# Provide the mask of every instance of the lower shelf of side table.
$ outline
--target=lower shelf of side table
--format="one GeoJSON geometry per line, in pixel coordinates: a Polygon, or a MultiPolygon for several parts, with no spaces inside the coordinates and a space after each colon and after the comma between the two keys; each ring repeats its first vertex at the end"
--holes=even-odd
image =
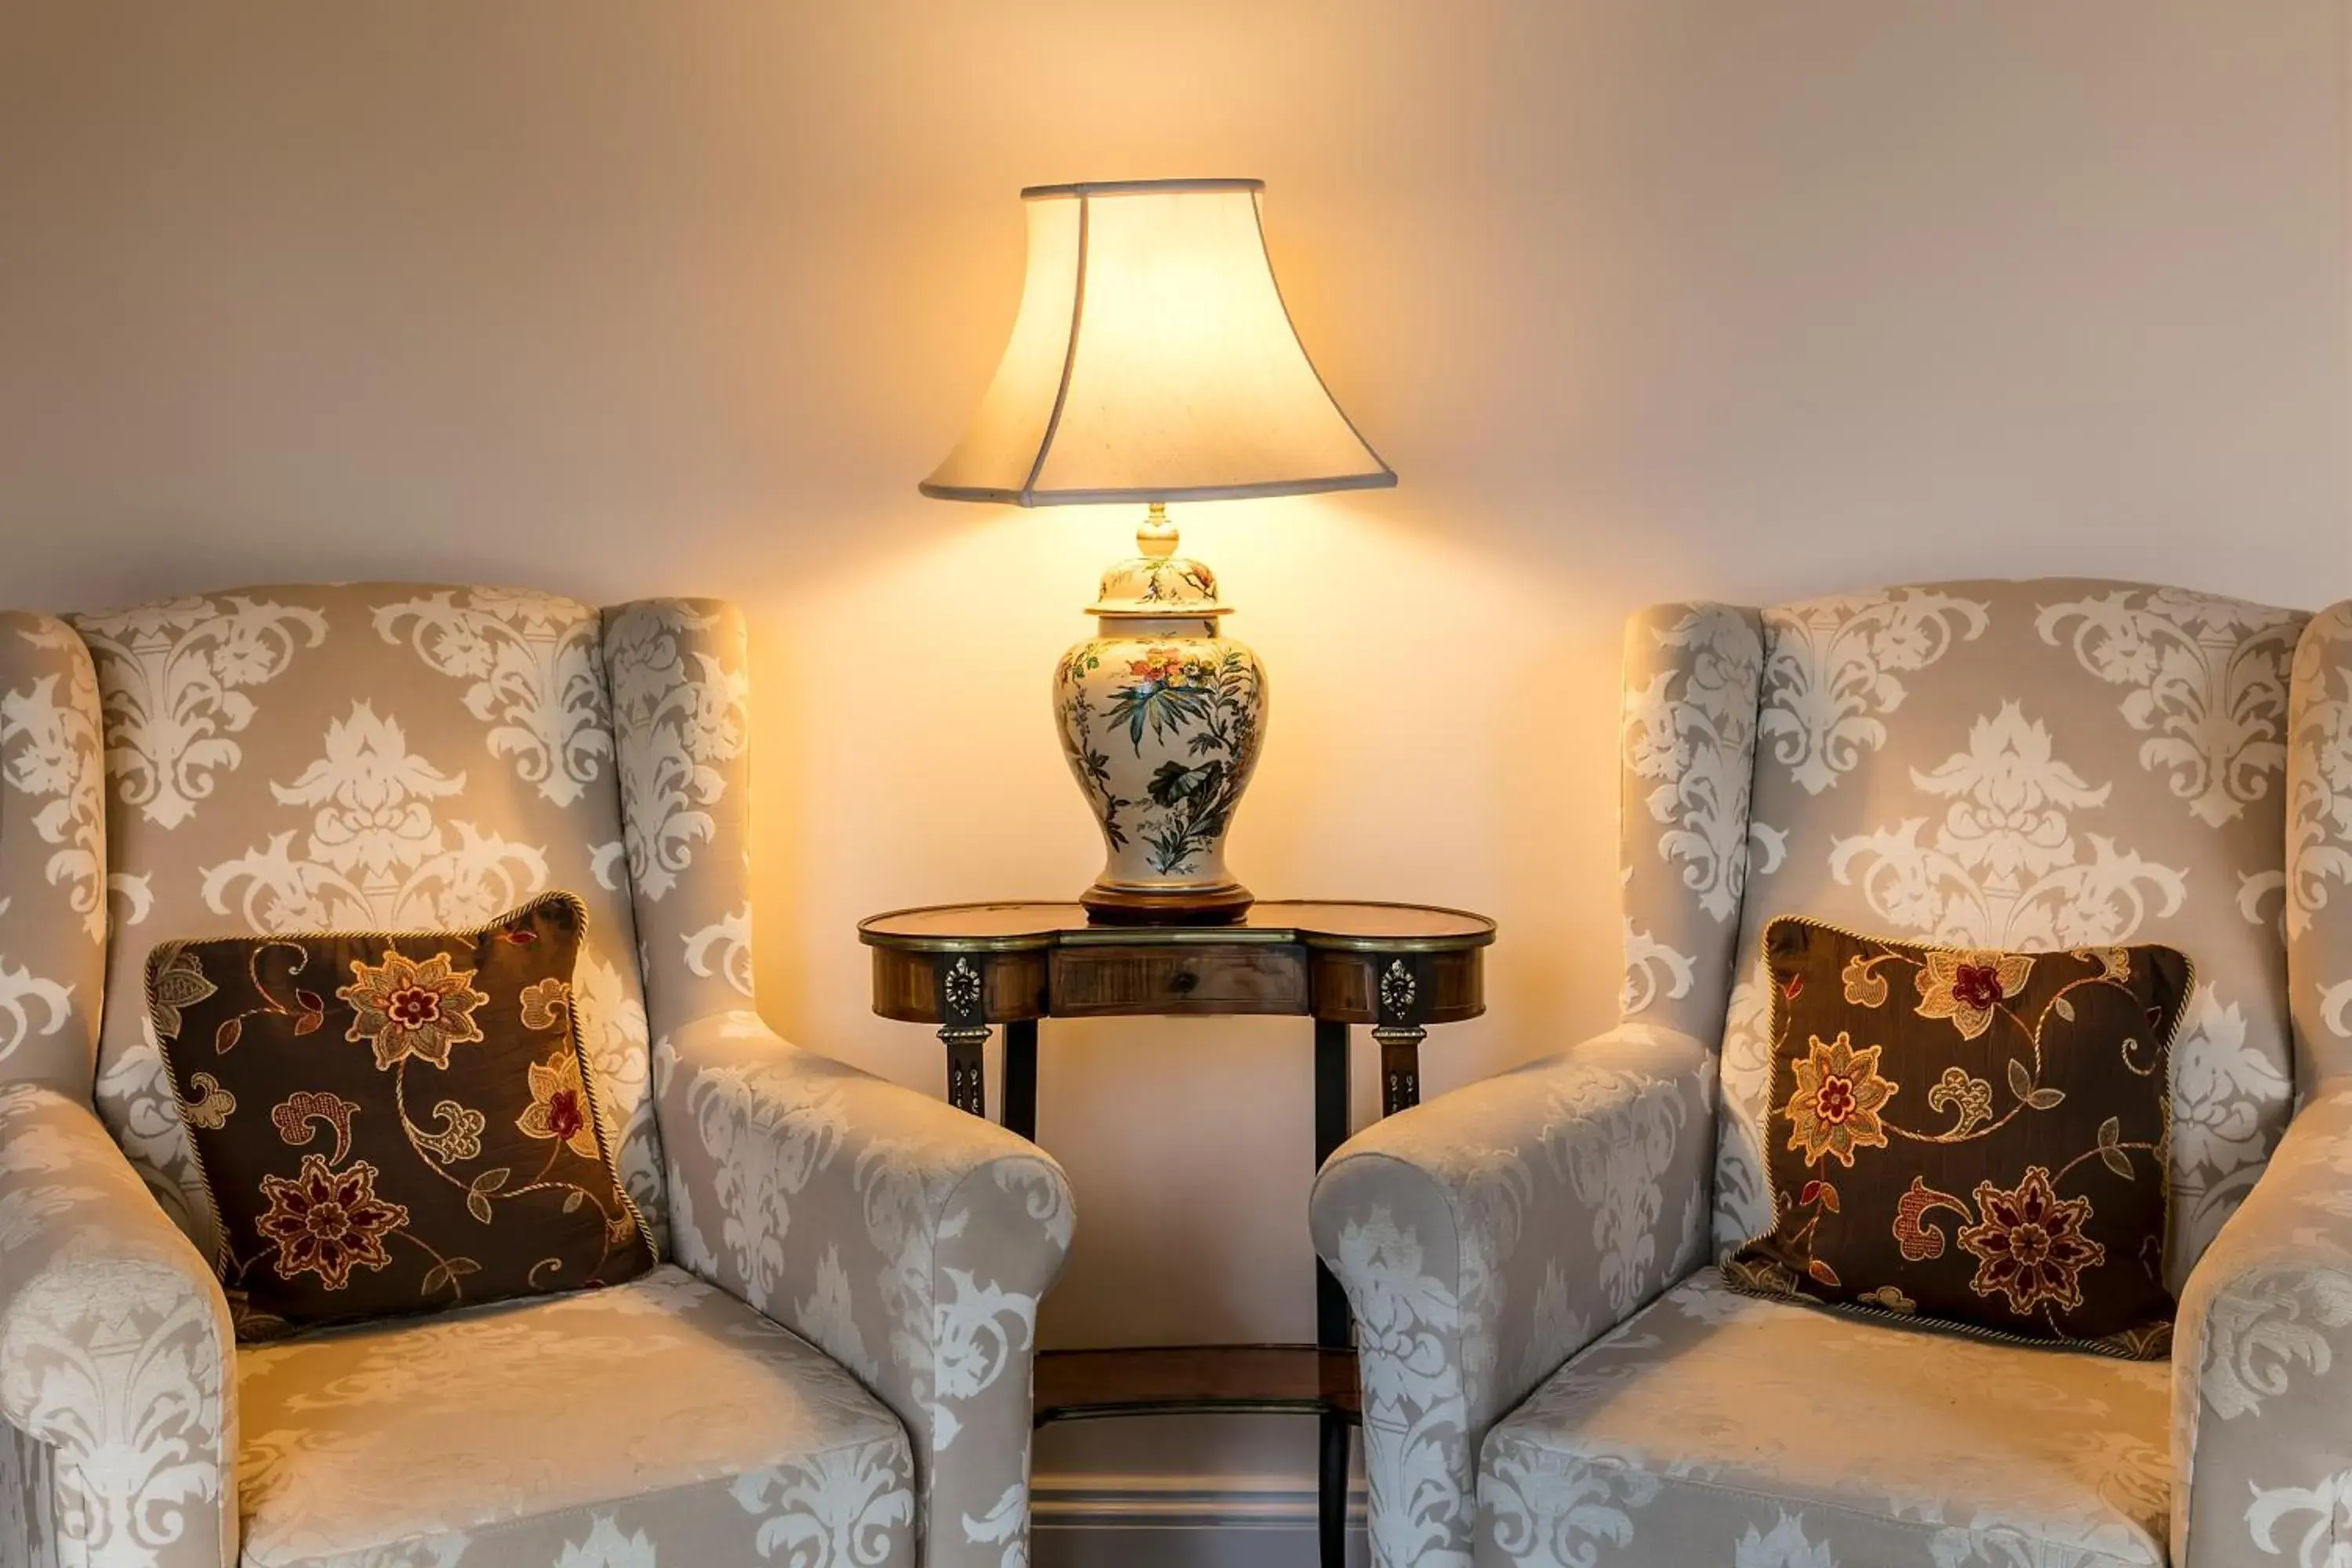
{"type": "Polygon", "coordinates": [[[1182,1413],[1261,1413],[1335,1414],[1355,1422],[1361,1415],[1354,1352],[1289,1343],[1157,1347],[1040,1352],[1034,1373],[1034,1422],[1182,1413]]]}

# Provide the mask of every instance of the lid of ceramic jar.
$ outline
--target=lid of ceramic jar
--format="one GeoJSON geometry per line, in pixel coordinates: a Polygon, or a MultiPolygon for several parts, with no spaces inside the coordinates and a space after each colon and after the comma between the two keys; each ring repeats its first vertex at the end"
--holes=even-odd
{"type": "Polygon", "coordinates": [[[1202,563],[1188,557],[1171,554],[1159,556],[1139,555],[1113,563],[1102,576],[1097,601],[1087,608],[1092,615],[1158,617],[1198,617],[1223,616],[1231,609],[1220,601],[1214,574],[1202,563]]]}

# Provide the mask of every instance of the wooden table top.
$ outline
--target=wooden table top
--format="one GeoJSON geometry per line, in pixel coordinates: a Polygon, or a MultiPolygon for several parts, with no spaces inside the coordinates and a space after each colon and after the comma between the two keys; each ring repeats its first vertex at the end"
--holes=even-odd
{"type": "Polygon", "coordinates": [[[866,945],[917,952],[1007,952],[1083,945],[1159,946],[1247,943],[1293,944],[1390,952],[1451,951],[1488,945],[1495,940],[1496,923],[1486,916],[1441,907],[1383,902],[1268,900],[1254,903],[1239,921],[1213,925],[1094,924],[1076,902],[995,902],[921,907],[876,915],[858,923],[858,935],[866,945]]]}

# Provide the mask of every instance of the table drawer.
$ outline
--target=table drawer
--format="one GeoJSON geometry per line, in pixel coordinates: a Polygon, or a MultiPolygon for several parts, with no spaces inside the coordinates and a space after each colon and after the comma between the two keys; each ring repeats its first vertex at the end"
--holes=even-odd
{"type": "Polygon", "coordinates": [[[1089,944],[1055,949],[1051,970],[1052,1014],[1058,1017],[1129,1015],[1236,1014],[1302,1015],[1308,1011],[1308,988],[1304,952],[1294,946],[1206,943],[1183,947],[1089,944]]]}

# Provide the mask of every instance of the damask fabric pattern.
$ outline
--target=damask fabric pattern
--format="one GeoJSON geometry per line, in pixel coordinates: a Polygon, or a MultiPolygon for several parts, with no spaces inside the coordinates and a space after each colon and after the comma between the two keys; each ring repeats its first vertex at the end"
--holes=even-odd
{"type": "Polygon", "coordinates": [[[623,734],[620,770],[629,824],[626,844],[656,1038],[655,1075],[678,1261],[818,1344],[879,1394],[911,1434],[926,1563],[1015,1568],[1026,1562],[1031,1379],[1036,1306],[1063,1265],[1075,1222],[1068,1186],[1057,1165],[1029,1143],[938,1102],[782,1042],[751,1012],[746,818],[748,712],[741,619],[730,605],[709,600],[650,600],[608,611],[604,636],[623,734]]]}
{"type": "MultiPolygon", "coordinates": [[[[1629,630],[1623,804],[1628,1023],[1674,1025],[1702,1060],[1675,1152],[1715,1140],[1713,1250],[1726,1253],[1769,1223],[1758,1131],[1764,1099],[1769,1008],[1754,973],[1764,922],[1785,912],[1950,945],[2024,950],[2158,942],[2193,955],[2200,979],[2177,1044],[2172,1154],[2178,1200],[2167,1274],[2174,1289],[2259,1175],[2287,1120],[2294,1087],[2279,940],[2289,665],[2302,614],[2135,584],[2062,580],[1948,584],[1815,600],[1762,613],[1699,604],[1646,611],[1629,630]],[[1739,979],[1724,998],[1717,964],[1737,961],[1739,979]]],[[[1316,1188],[1317,1247],[1344,1279],[1356,1311],[1368,1401],[1367,1447],[1375,1559],[1391,1565],[1469,1562],[1475,1453],[1496,1415],[1644,1297],[1614,1304],[1559,1260],[1591,1231],[1580,1200],[1538,1170],[1640,1167],[1645,1145],[1567,1118],[1538,1140],[1527,1123],[1529,1079],[1580,1082],[1580,1048],[1373,1126],[1341,1150],[1316,1188]],[[1516,1363],[1495,1325],[1533,1320],[1557,1325],[1516,1363]],[[1457,1231],[1480,1243],[1457,1256],[1457,1231]]],[[[1853,1565],[1877,1550],[1830,1552],[1760,1516],[1703,1551],[1624,1559],[1853,1565]]],[[[1905,1331],[1749,1301],[1825,1332],[1916,1342],[1905,1331]]],[[[2152,1560],[2128,1543],[2104,1557],[2053,1546],[1994,1557],[2007,1565],[2152,1560]]],[[[2032,1376],[2051,1352],[1974,1344],[2006,1376],[2032,1376]]],[[[1541,1543],[1506,1550],[1486,1539],[1488,1559],[1594,1563],[1582,1550],[1554,1560],[1541,1543]]],[[[1805,1404],[1844,1399],[1846,1384],[1824,1365],[1805,1404]]],[[[2084,1357],[2084,1364],[2148,1375],[2156,1369],[2084,1357]]],[[[2161,1447],[2160,1420],[2134,1440],[2161,1447]]],[[[2303,1557],[2327,1563],[2326,1534],[2303,1557]]]]}
{"type": "Polygon", "coordinates": [[[1070,1189],[1059,1167],[1034,1146],[992,1124],[779,1039],[751,1012],[702,1018],[664,1037],[656,1050],[656,1079],[669,1158],[678,1262],[814,1342],[874,1390],[905,1424],[911,1439],[927,1565],[1018,1568],[1026,1563],[1031,1382],[1037,1305],[1064,1264],[1075,1221],[1070,1189]]]}
{"type": "Polygon", "coordinates": [[[87,1095],[96,1052],[98,1010],[90,1005],[101,988],[107,921],[103,766],[96,680],[87,650],[69,626],[50,616],[0,611],[0,1080],[45,1083],[78,1099],[87,1095]]]}
{"type": "Polygon", "coordinates": [[[1757,611],[1716,605],[1667,605],[1643,611],[1629,620],[1625,633],[1620,816],[1623,856],[1624,1015],[1712,1041],[1719,1036],[1735,969],[1740,908],[1751,865],[1769,872],[1783,853],[1783,837],[1751,824],[1749,805],[1763,658],[1761,623],[1757,611]]]}
{"type": "Polygon", "coordinates": [[[156,1205],[89,1107],[36,1082],[0,1084],[0,1409],[10,1447],[0,1476],[19,1482],[0,1498],[0,1545],[28,1540],[30,1563],[65,1567],[219,1568],[236,1560],[236,1406],[230,1395],[234,1351],[226,1304],[206,1262],[156,1205]]]}
{"type": "MultiPolygon", "coordinates": [[[[371,1568],[633,1568],[709,1563],[1021,1564],[1026,1554],[1030,1358],[1036,1304],[1066,1254],[1074,1217],[1059,1168],[1012,1134],[776,1040],[749,1007],[740,621],[723,605],[661,600],[602,616],[569,601],[499,590],[383,585],[250,589],[79,618],[98,688],[75,687],[73,654],[36,617],[0,623],[0,904],[81,917],[77,852],[103,858],[113,925],[98,1110],[11,1080],[47,1058],[0,1054],[0,1546],[25,1541],[37,1568],[230,1568],[237,1553],[236,1426],[247,1405],[251,1561],[371,1568]],[[679,1262],[614,1290],[256,1348],[234,1399],[226,1301],[188,1237],[211,1236],[152,1034],[141,1027],[140,963],[155,938],[466,926],[553,887],[580,891],[592,921],[574,994],[598,1076],[626,1118],[622,1173],[656,1229],[673,1184],[683,1205],[679,1262]],[[564,1453],[436,1468],[396,1498],[348,1480],[449,1446],[475,1416],[441,1403],[432,1437],[338,1468],[378,1430],[364,1345],[379,1335],[436,1348],[436,1398],[463,1382],[499,1387],[505,1431],[560,1436],[659,1471],[663,1454],[692,1461],[668,1491],[615,1479],[566,1490],[564,1453]],[[607,1380],[636,1334],[606,1330],[637,1310],[677,1352],[624,1415],[607,1380]],[[642,979],[650,974],[662,1009],[661,1123],[686,1144],[670,1171],[661,1156],[642,979]],[[766,1426],[704,1403],[758,1382],[766,1426]],[[316,1505],[387,1537],[307,1536],[316,1505]],[[495,1316],[551,1363],[473,1325],[495,1316]],[[78,1240],[52,1225],[54,1204],[71,1203],[78,1240]],[[107,823],[97,822],[100,744],[104,744],[107,823]],[[607,679],[606,637],[630,672],[607,679]],[[532,1375],[498,1376],[502,1354],[532,1375]]],[[[79,973],[48,974],[71,1016],[47,1030],[43,989],[0,990],[0,1040],[20,997],[38,1036],[84,1031],[71,1096],[85,1095],[100,954],[92,934],[79,973]]],[[[0,946],[0,983],[51,950],[0,946]]]]}
{"type": "Polygon", "coordinates": [[[2352,1544],[2352,910],[2345,884],[2352,881],[2352,604],[2338,604],[2311,619],[2295,651],[2290,736],[2284,917],[2299,1082],[2306,1100],[2252,1195],[2192,1272],[2181,1306],[2175,1367],[2173,1445],[2181,1475],[2173,1498],[2172,1541],[2176,1563],[2208,1568],[2284,1563],[2337,1568],[2352,1544]]]}
{"type": "Polygon", "coordinates": [[[215,1230],[144,1012],[142,962],[155,940],[342,930],[447,930],[471,926],[552,889],[579,892],[590,914],[590,938],[574,982],[583,1032],[617,1124],[623,1179],[660,1247],[666,1235],[658,1142],[646,1079],[649,1057],[599,612],[572,600],[520,591],[382,584],[256,588],[71,617],[95,659],[108,763],[107,839],[114,925],[100,1047],[97,1104],[131,1160],[208,1255],[215,1230]]]}
{"type": "Polygon", "coordinates": [[[2295,649],[2290,757],[2287,765],[2287,868],[2283,882],[2298,1084],[2330,1082],[2352,1072],[2352,603],[2342,603],[2313,616],[2295,649]]]}
{"type": "Polygon", "coordinates": [[[901,1424],[836,1363],[715,1287],[668,1266],[623,1287],[249,1348],[240,1361],[246,1568],[836,1568],[914,1561],[912,1462],[901,1424]]]}
{"type": "Polygon", "coordinates": [[[2161,1568],[2170,1468],[2166,1429],[2168,1369],[2162,1364],[2027,1349],[1832,1318],[1806,1308],[1739,1296],[1706,1272],[1688,1279],[1564,1367],[1493,1430],[1485,1446],[1479,1489],[1478,1562],[1571,1565],[1721,1564],[1733,1568],[2161,1568]]]}
{"type": "Polygon", "coordinates": [[[54,1452],[46,1445],[0,1419],[0,1562],[21,1564],[26,1568],[58,1568],[54,1452]]]}
{"type": "Polygon", "coordinates": [[[2175,1044],[2174,1204],[2167,1268],[2174,1289],[2254,1181],[2289,1118],[2293,1072],[2279,940],[2288,674],[2303,614],[2168,589],[2103,582],[2053,579],[1947,584],[1813,600],[1769,610],[1752,816],[1778,837],[1778,862],[1754,864],[1742,907],[1741,967],[1725,1027],[1715,1243],[1727,1252],[1770,1223],[1759,1142],[1769,1054],[1768,990],[1759,971],[1763,926],[1785,913],[1948,945],[2034,951],[2157,942],[2191,955],[2200,982],[2175,1044]]]}
{"type": "MultiPolygon", "coordinates": [[[[2231,1568],[2284,1562],[2313,1568],[2337,1568],[2352,1547],[2352,1081],[2337,1078],[2301,1110],[2253,1193],[2193,1271],[2180,1310],[2174,1370],[2173,1450],[2180,1458],[2171,1523],[2174,1561],[2192,1568],[2231,1568]]],[[[2336,963],[2352,962],[2352,953],[2338,948],[2336,963]]]]}
{"type": "Polygon", "coordinates": [[[1712,1053],[1694,1037],[1631,1023],[1559,1055],[1453,1092],[1368,1128],[1341,1150],[1318,1175],[1310,1206],[1315,1247],[1346,1288],[1357,1325],[1371,1542],[1376,1563],[1429,1568],[1468,1563],[1475,1520],[1475,1453],[1487,1427],[1577,1351],[1696,1266],[1706,1246],[1706,1176],[1712,1159],[1712,1053]]]}
{"type": "Polygon", "coordinates": [[[624,848],[643,943],[647,1004],[655,1038],[691,1020],[751,1005],[749,884],[748,682],[744,626],[739,611],[721,600],[667,599],[633,602],[606,611],[603,638],[620,731],[619,773],[625,806],[624,848]]]}

